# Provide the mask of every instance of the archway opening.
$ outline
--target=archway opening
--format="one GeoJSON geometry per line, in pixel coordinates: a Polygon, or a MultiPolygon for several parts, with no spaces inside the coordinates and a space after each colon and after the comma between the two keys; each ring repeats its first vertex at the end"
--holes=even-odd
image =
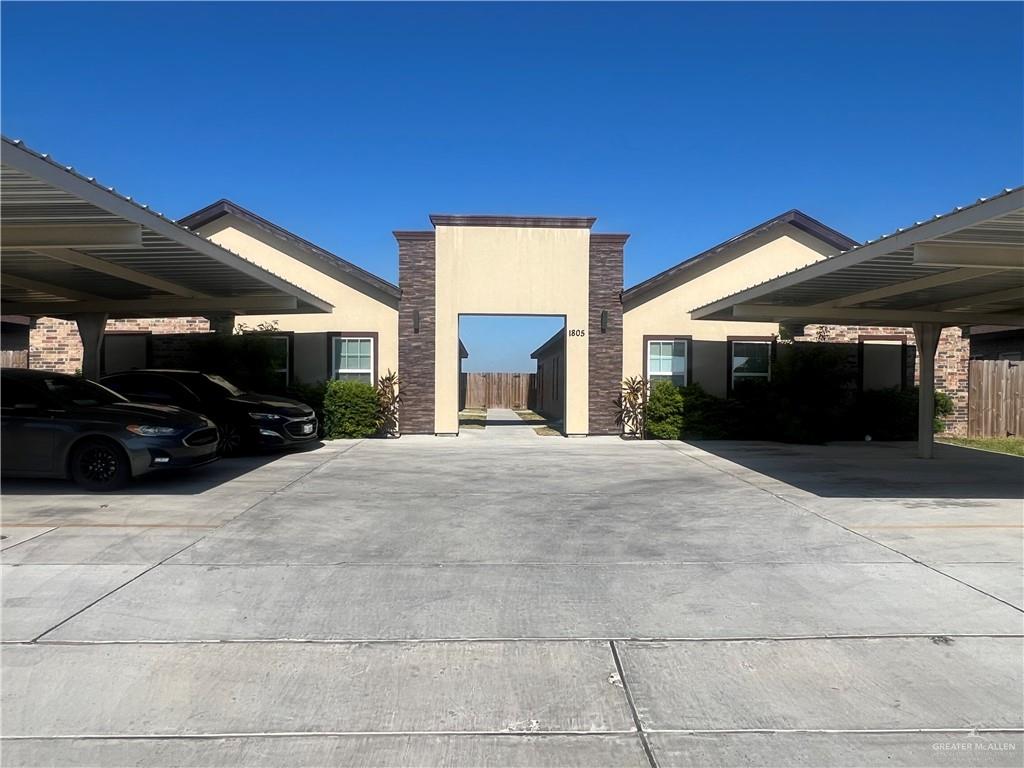
{"type": "Polygon", "coordinates": [[[542,436],[562,436],[565,430],[566,367],[565,352],[565,315],[548,315],[459,314],[459,431],[492,429],[492,433],[513,434],[529,429],[542,436]]]}

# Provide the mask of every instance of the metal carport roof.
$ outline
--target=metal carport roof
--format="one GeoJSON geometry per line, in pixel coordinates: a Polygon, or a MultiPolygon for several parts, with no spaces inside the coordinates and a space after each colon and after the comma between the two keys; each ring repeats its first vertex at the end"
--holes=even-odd
{"type": "Polygon", "coordinates": [[[0,245],[2,249],[0,310],[4,315],[53,316],[103,313],[112,318],[203,315],[218,313],[284,313],[331,312],[332,305],[308,291],[207,240],[129,198],[26,147],[22,142],[3,137],[0,183],[0,245]]]}
{"type": "Polygon", "coordinates": [[[725,320],[913,326],[919,354],[918,447],[920,457],[930,458],[933,454],[934,378],[935,353],[942,327],[975,325],[1024,326],[1024,187],[1018,187],[929,219],[691,311],[692,318],[702,320],[725,320]]]}
{"type": "Polygon", "coordinates": [[[693,310],[693,319],[841,323],[865,325],[909,325],[918,321],[952,326],[987,325],[1024,326],[1024,187],[1019,187],[919,223],[693,310]]]}

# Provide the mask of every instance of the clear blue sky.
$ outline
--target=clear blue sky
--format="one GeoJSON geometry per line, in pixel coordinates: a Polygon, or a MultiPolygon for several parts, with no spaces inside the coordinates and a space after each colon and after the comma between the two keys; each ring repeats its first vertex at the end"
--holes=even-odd
{"type": "MultiPolygon", "coordinates": [[[[171,4],[6,4],[2,6],[2,130],[175,218],[225,196],[390,280],[398,276],[392,229],[427,227],[430,211],[597,215],[596,231],[631,231],[625,258],[627,287],[788,208],[798,208],[861,241],[1024,180],[1024,12],[1018,3],[589,5],[171,4]]],[[[489,340],[502,367],[519,368],[549,327],[525,335],[494,320],[466,323],[477,362],[489,340]]]]}

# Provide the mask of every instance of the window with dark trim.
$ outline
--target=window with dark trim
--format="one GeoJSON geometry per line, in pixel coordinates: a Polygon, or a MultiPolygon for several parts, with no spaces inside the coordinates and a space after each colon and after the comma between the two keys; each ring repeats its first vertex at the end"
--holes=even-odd
{"type": "Polygon", "coordinates": [[[729,390],[734,389],[737,384],[746,381],[770,381],[773,353],[774,339],[770,337],[763,338],[742,338],[729,340],[729,390]]]}
{"type": "Polygon", "coordinates": [[[359,381],[372,385],[374,384],[374,352],[375,340],[371,337],[345,336],[337,336],[332,339],[332,358],[331,378],[337,380],[346,380],[359,381]]]}
{"type": "Polygon", "coordinates": [[[863,334],[858,336],[858,387],[860,391],[896,388],[903,390],[907,388],[907,336],[902,334],[891,335],[863,334]]]}
{"type": "Polygon", "coordinates": [[[278,384],[286,388],[291,382],[291,350],[292,338],[290,334],[269,335],[271,355],[271,365],[278,384]]]}
{"type": "Polygon", "coordinates": [[[646,356],[645,365],[646,377],[651,384],[664,380],[670,381],[678,387],[687,386],[688,380],[689,339],[671,338],[669,339],[647,339],[645,352],[646,356]]]}

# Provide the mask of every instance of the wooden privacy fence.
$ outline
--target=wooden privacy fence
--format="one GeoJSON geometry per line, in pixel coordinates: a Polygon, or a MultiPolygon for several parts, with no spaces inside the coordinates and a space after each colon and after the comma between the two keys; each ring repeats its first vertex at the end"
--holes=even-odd
{"type": "Polygon", "coordinates": [[[462,408],[509,408],[516,409],[533,407],[536,375],[531,373],[487,372],[485,373],[464,373],[462,385],[463,399],[462,408]]]}
{"type": "Polygon", "coordinates": [[[28,350],[2,350],[0,353],[0,367],[28,368],[28,350]]]}
{"type": "Polygon", "coordinates": [[[1024,363],[1017,361],[991,360],[971,360],[969,372],[968,435],[974,437],[1005,437],[1009,434],[1024,437],[1024,363]]]}

